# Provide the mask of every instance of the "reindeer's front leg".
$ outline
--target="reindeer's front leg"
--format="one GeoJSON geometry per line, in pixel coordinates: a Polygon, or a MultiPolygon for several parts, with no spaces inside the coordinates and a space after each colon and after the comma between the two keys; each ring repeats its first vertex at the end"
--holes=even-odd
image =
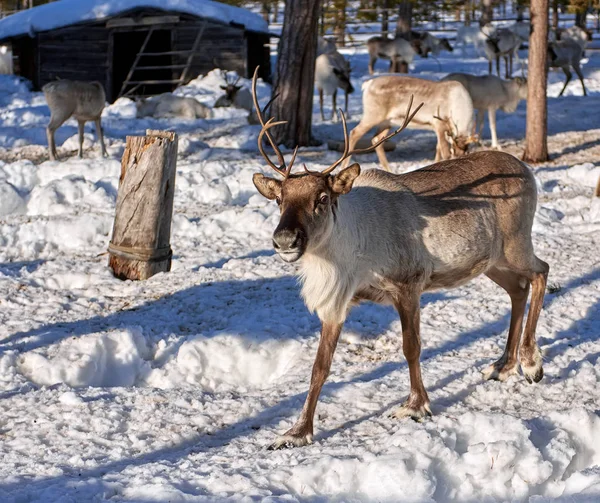
{"type": "Polygon", "coordinates": [[[394,300],[394,304],[400,316],[403,336],[403,351],[409,367],[410,383],[410,393],[406,402],[392,414],[397,418],[410,417],[420,421],[423,417],[431,415],[430,402],[422,381],[420,366],[421,343],[420,338],[420,292],[411,287],[405,287],[394,300]]]}
{"type": "Polygon", "coordinates": [[[283,435],[279,437],[273,444],[269,446],[269,450],[302,446],[312,443],[314,414],[319,396],[324,383],[329,373],[333,357],[337,343],[343,324],[327,323],[322,324],[321,334],[316,358],[313,366],[310,386],[306,400],[300,416],[294,426],[283,435]]]}

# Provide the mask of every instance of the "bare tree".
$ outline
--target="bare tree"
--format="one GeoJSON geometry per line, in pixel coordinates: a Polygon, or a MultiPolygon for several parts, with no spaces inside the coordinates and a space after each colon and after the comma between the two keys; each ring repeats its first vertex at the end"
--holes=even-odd
{"type": "Polygon", "coordinates": [[[543,162],[548,160],[547,135],[547,61],[548,19],[549,8],[548,0],[532,0],[530,9],[531,21],[531,31],[529,45],[529,58],[528,89],[525,151],[522,159],[527,162],[543,162]]]}
{"type": "MultiPolygon", "coordinates": [[[[410,41],[411,37],[413,7],[412,0],[401,0],[399,4],[398,16],[396,28],[396,37],[402,37],[410,41]]],[[[407,61],[402,60],[398,61],[392,61],[392,72],[407,73],[409,70],[407,61]]]]}
{"type": "Polygon", "coordinates": [[[288,123],[275,127],[272,132],[276,142],[291,147],[295,145],[305,146],[311,144],[311,130],[315,63],[317,47],[317,32],[320,0],[289,0],[285,2],[284,20],[281,38],[279,42],[278,53],[277,71],[273,93],[278,96],[272,106],[272,115],[288,123]]]}

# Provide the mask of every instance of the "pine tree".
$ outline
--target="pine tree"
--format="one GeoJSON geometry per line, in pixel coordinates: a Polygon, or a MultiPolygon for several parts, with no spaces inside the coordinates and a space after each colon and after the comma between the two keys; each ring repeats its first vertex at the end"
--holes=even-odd
{"type": "Polygon", "coordinates": [[[532,0],[530,9],[531,19],[531,31],[529,45],[528,90],[527,106],[525,151],[522,159],[527,162],[543,162],[548,160],[547,135],[547,98],[546,94],[547,84],[547,68],[546,64],[547,54],[548,26],[548,0],[532,0]]]}

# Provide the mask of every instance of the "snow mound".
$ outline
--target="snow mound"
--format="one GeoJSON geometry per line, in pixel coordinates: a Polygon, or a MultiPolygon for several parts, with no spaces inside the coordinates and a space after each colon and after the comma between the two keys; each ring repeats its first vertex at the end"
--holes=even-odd
{"type": "Polygon", "coordinates": [[[45,356],[35,352],[25,353],[18,363],[19,370],[33,382],[42,385],[53,385],[59,383],[65,383],[71,386],[133,386],[141,374],[148,370],[146,342],[140,330],[132,329],[96,334],[91,334],[78,338],[66,339],[59,344],[52,355],[45,356]]]}
{"type": "Polygon", "coordinates": [[[600,178],[600,165],[597,166],[591,163],[585,163],[583,164],[575,165],[569,168],[566,172],[567,177],[583,186],[595,188],[600,178]]]}
{"type": "Polygon", "coordinates": [[[24,200],[13,185],[6,181],[0,180],[0,217],[3,216],[13,214],[19,214],[24,212],[26,204],[24,200]]]}
{"type": "MultiPolygon", "coordinates": [[[[300,342],[293,340],[259,340],[255,341],[232,334],[220,334],[213,337],[201,337],[183,342],[175,357],[170,359],[163,368],[154,369],[147,378],[147,384],[160,388],[174,388],[186,383],[193,385],[207,391],[235,391],[242,392],[249,389],[265,388],[275,383],[291,367],[298,357],[300,342]]],[[[160,345],[155,359],[161,359],[164,352],[170,350],[164,341],[160,345]]]]}

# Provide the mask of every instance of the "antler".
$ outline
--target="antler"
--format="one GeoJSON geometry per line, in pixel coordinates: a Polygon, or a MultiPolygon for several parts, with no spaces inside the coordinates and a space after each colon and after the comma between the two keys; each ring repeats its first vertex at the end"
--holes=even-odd
{"type": "Polygon", "coordinates": [[[349,140],[346,121],[345,117],[341,109],[339,111],[341,118],[343,127],[344,139],[344,151],[341,157],[334,163],[322,172],[317,172],[309,171],[305,166],[304,168],[307,173],[324,176],[330,173],[345,160],[353,155],[371,152],[386,141],[403,131],[425,103],[421,103],[411,115],[411,111],[413,100],[413,95],[411,95],[407,108],[405,120],[401,126],[390,134],[379,140],[374,144],[369,147],[361,149],[355,149],[349,152],[349,140]]]}
{"type": "Polygon", "coordinates": [[[277,97],[278,95],[273,96],[261,112],[257,97],[256,88],[259,67],[257,66],[254,73],[252,81],[252,97],[259,121],[262,127],[261,131],[258,137],[258,148],[261,154],[265,159],[270,167],[285,178],[288,178],[297,155],[298,147],[296,147],[293,153],[292,158],[288,166],[286,167],[284,157],[274,141],[268,130],[275,126],[287,123],[287,121],[275,121],[272,117],[265,123],[263,115],[268,108],[277,97]],[[274,164],[264,150],[263,145],[263,138],[265,135],[278,158],[279,166],[274,164]]]}

